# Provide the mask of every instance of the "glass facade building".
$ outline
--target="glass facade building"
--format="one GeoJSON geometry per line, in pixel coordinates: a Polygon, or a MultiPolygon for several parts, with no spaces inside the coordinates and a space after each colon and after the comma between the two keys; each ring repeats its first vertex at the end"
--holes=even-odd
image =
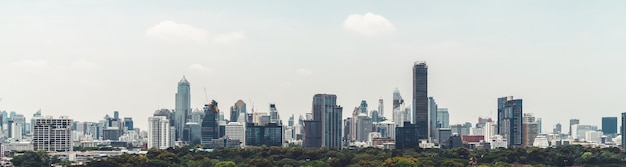
{"type": "Polygon", "coordinates": [[[190,115],[191,110],[190,101],[190,84],[186,79],[184,76],[183,77],[178,83],[177,92],[175,96],[175,118],[174,120],[176,132],[175,131],[176,137],[175,135],[176,140],[181,140],[183,135],[183,130],[184,126],[186,123],[188,115],[190,115]]]}
{"type": "Polygon", "coordinates": [[[412,109],[413,113],[412,117],[413,124],[417,125],[418,131],[418,135],[419,139],[428,139],[429,133],[428,127],[429,129],[428,98],[428,92],[427,94],[428,86],[428,79],[427,81],[428,68],[425,62],[416,62],[413,67],[413,99],[412,103],[413,107],[412,109]]]}
{"type": "Polygon", "coordinates": [[[275,123],[270,123],[266,125],[260,125],[252,123],[247,123],[245,131],[245,144],[249,146],[263,146],[261,145],[270,146],[282,146],[283,142],[283,127],[275,123]]]}
{"type": "Polygon", "coordinates": [[[504,97],[498,98],[498,124],[497,122],[498,130],[497,128],[498,134],[502,135],[507,140],[507,144],[509,148],[521,147],[523,138],[522,128],[523,120],[522,99],[515,99],[511,96],[509,97],[504,97]]]}
{"type": "Polygon", "coordinates": [[[204,107],[205,116],[202,121],[201,128],[201,142],[203,145],[207,145],[207,146],[211,144],[211,140],[219,138],[219,129],[218,125],[217,116],[219,111],[217,102],[214,99],[210,104],[206,104],[204,107]]]}
{"type": "Polygon", "coordinates": [[[616,135],[617,133],[618,122],[618,118],[616,117],[603,117],[602,120],[602,131],[604,135],[616,135]]]}

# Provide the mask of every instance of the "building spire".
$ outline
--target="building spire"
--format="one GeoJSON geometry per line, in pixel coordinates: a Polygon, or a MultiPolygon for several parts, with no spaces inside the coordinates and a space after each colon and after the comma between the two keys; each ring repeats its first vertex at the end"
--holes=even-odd
{"type": "Polygon", "coordinates": [[[180,80],[178,84],[180,85],[184,84],[189,85],[189,80],[188,82],[184,74],[181,80],[180,80]]]}

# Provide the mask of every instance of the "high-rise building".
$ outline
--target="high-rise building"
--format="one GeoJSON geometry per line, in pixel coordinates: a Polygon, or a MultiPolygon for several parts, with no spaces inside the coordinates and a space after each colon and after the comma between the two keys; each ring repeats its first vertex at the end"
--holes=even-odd
{"type": "Polygon", "coordinates": [[[569,133],[567,133],[571,136],[572,136],[573,130],[572,128],[574,124],[575,125],[580,124],[580,120],[578,119],[570,119],[569,124],[570,122],[569,127],[569,133]]]}
{"type": "Polygon", "coordinates": [[[364,142],[368,141],[368,136],[370,132],[373,132],[372,129],[373,124],[372,119],[366,115],[359,115],[358,119],[357,117],[356,132],[356,141],[364,142]]]}
{"type": "Polygon", "coordinates": [[[522,117],[523,113],[522,106],[522,99],[515,99],[511,96],[505,97],[498,98],[498,123],[497,121],[498,129],[498,134],[503,136],[507,141],[507,145],[509,148],[513,148],[522,146],[523,137],[522,130],[522,124],[523,120],[522,117]]]}
{"type": "Polygon", "coordinates": [[[246,103],[242,100],[238,100],[231,108],[231,112],[230,121],[233,122],[239,122],[244,124],[247,122],[245,115],[247,115],[246,108],[246,103]],[[244,115],[244,120],[239,120],[240,116],[240,115],[244,115]]]}
{"type": "Polygon", "coordinates": [[[342,107],[336,104],[336,95],[328,94],[316,94],[313,98],[313,120],[309,120],[305,121],[304,148],[317,148],[321,147],[341,149],[342,143],[342,107]]]}
{"type": "Polygon", "coordinates": [[[617,128],[618,124],[617,117],[602,117],[602,130],[603,134],[609,136],[609,135],[613,137],[616,136],[617,132],[617,128]]]}
{"type": "Polygon", "coordinates": [[[626,148],[626,137],[624,137],[626,133],[626,112],[623,112],[621,115],[621,122],[622,128],[620,129],[622,136],[621,143],[622,149],[626,148]]]}
{"type": "Polygon", "coordinates": [[[187,122],[183,131],[184,132],[183,141],[187,143],[187,144],[196,145],[202,144],[201,143],[201,127],[199,123],[195,122],[187,122]]]}
{"type": "Polygon", "coordinates": [[[124,120],[124,126],[125,126],[127,131],[132,131],[134,128],[132,117],[125,117],[124,120]]]}
{"type": "Polygon", "coordinates": [[[282,125],[279,114],[277,110],[276,105],[273,103],[271,103],[270,106],[270,121],[268,122],[272,123],[275,123],[279,125],[282,125]]]}
{"type": "Polygon", "coordinates": [[[408,121],[410,122],[411,120],[412,119],[408,118],[405,112],[404,101],[398,89],[396,88],[393,93],[393,102],[392,118],[394,123],[398,126],[402,126],[403,124],[403,122],[408,121]]]}
{"type": "Polygon", "coordinates": [[[438,108],[437,115],[437,121],[439,125],[440,128],[449,128],[449,116],[448,109],[446,108],[438,108]]]}
{"type": "Polygon", "coordinates": [[[185,77],[184,75],[183,77],[178,83],[175,105],[175,120],[174,120],[176,132],[175,130],[176,135],[175,138],[177,140],[182,140],[184,124],[185,125],[187,121],[187,116],[190,115],[191,110],[190,99],[190,84],[185,77]]]}
{"type": "Polygon", "coordinates": [[[362,100],[360,105],[359,108],[359,114],[364,113],[362,114],[368,115],[368,105],[366,101],[367,100],[362,100]]]}
{"type": "Polygon", "coordinates": [[[396,149],[414,149],[419,147],[419,127],[414,124],[412,124],[409,122],[404,122],[404,125],[401,127],[396,127],[396,131],[395,146],[396,149]]]}
{"type": "Polygon", "coordinates": [[[379,112],[376,110],[372,110],[370,113],[370,117],[374,123],[381,122],[382,120],[380,119],[383,119],[379,117],[379,112]]]}
{"type": "Polygon", "coordinates": [[[524,113],[523,115],[522,134],[523,138],[522,142],[522,146],[533,146],[534,139],[538,136],[538,125],[536,121],[536,119],[532,113],[524,113]]]}
{"type": "Polygon", "coordinates": [[[282,146],[283,142],[283,127],[279,125],[274,123],[270,123],[266,125],[260,125],[253,123],[247,123],[245,130],[245,144],[249,146],[260,146],[264,145],[269,146],[282,146]]]}
{"type": "Polygon", "coordinates": [[[559,123],[558,122],[555,126],[555,129],[553,131],[554,134],[561,134],[562,132],[562,125],[559,123]]]}
{"type": "Polygon", "coordinates": [[[379,118],[383,118],[385,117],[384,114],[384,104],[383,99],[379,99],[378,108],[378,116],[379,118]]]}
{"type": "Polygon", "coordinates": [[[536,121],[538,129],[538,133],[540,133],[541,135],[542,131],[542,119],[540,118],[536,118],[536,121]]]}
{"type": "Polygon", "coordinates": [[[412,113],[413,123],[418,129],[417,134],[419,139],[428,139],[429,133],[429,129],[428,131],[429,126],[428,107],[428,95],[427,90],[428,92],[427,72],[428,68],[425,62],[416,62],[413,67],[413,103],[412,101],[413,109],[412,107],[413,115],[412,113]]]}
{"type": "Polygon", "coordinates": [[[198,124],[199,126],[202,122],[202,118],[203,119],[205,115],[203,110],[196,108],[195,108],[191,114],[191,122],[194,122],[198,124]]]}
{"type": "Polygon", "coordinates": [[[244,146],[246,145],[245,138],[246,138],[245,133],[246,132],[245,129],[244,125],[238,122],[231,122],[226,125],[225,126],[225,136],[226,136],[232,139],[236,139],[240,141],[242,146],[244,146]]]}
{"type": "Polygon", "coordinates": [[[147,147],[152,148],[165,149],[174,146],[174,134],[172,130],[175,129],[170,125],[170,121],[164,116],[154,116],[148,118],[149,127],[148,128],[148,143],[147,147]]]}
{"type": "Polygon", "coordinates": [[[430,97],[428,98],[429,102],[429,130],[428,128],[429,134],[429,140],[430,138],[433,143],[436,139],[435,139],[438,126],[437,117],[438,107],[433,97],[430,97]]]}
{"type": "Polygon", "coordinates": [[[211,140],[220,138],[219,137],[219,130],[217,118],[217,115],[219,111],[218,107],[218,103],[214,100],[212,100],[210,104],[205,104],[204,108],[203,108],[205,115],[205,116],[202,121],[201,127],[202,137],[201,143],[204,145],[210,145],[211,141],[211,140]]]}
{"type": "Polygon", "coordinates": [[[62,117],[57,119],[47,116],[48,117],[36,119],[35,121],[32,141],[34,150],[53,151],[63,151],[67,152],[72,150],[71,135],[72,135],[71,130],[72,120],[66,117],[62,117]]]}

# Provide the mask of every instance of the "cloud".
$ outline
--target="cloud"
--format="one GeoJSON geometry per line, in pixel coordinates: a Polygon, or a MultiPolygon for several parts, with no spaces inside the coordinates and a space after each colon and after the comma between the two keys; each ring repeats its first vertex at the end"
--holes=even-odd
{"type": "Polygon", "coordinates": [[[214,39],[214,42],[222,44],[228,44],[236,42],[242,40],[246,38],[245,32],[243,31],[235,31],[233,32],[225,33],[216,35],[213,39],[214,39]]]}
{"type": "Polygon", "coordinates": [[[95,63],[82,59],[77,61],[72,62],[72,67],[82,69],[93,70],[98,68],[98,67],[95,63]]]}
{"type": "Polygon", "coordinates": [[[200,64],[192,64],[189,68],[189,70],[199,71],[206,72],[212,72],[213,70],[212,68],[204,66],[200,64]]]}
{"type": "Polygon", "coordinates": [[[34,60],[26,59],[24,60],[23,60],[16,62],[10,64],[11,67],[19,68],[36,69],[41,69],[47,67],[48,65],[47,61],[43,60],[34,60]]]}
{"type": "Polygon", "coordinates": [[[206,42],[208,38],[208,33],[206,30],[192,26],[192,25],[178,23],[171,21],[166,20],[161,22],[145,31],[146,36],[153,38],[162,40],[175,41],[192,41],[202,43],[206,42]]]}
{"type": "Polygon", "coordinates": [[[354,14],[350,15],[344,20],[343,25],[343,29],[360,35],[367,36],[376,36],[388,34],[395,32],[396,30],[395,26],[388,20],[383,16],[371,13],[364,14],[354,14]]]}
{"type": "Polygon", "coordinates": [[[301,75],[311,75],[313,72],[312,71],[307,69],[300,68],[296,70],[296,74],[297,73],[301,75]]]}

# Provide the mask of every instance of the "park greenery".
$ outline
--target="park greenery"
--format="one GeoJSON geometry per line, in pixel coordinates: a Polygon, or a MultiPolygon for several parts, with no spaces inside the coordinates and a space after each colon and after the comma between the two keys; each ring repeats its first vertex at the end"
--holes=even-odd
{"type": "MultiPolygon", "coordinates": [[[[573,166],[623,166],[626,162],[626,153],[617,148],[593,148],[576,145],[570,145],[553,148],[538,148],[532,147],[508,149],[470,150],[465,148],[449,149],[424,149],[386,150],[375,148],[363,148],[338,150],[334,149],[306,149],[298,147],[267,147],[223,148],[214,149],[210,151],[189,146],[180,148],[158,149],[151,149],[144,155],[137,155],[125,154],[107,159],[93,160],[84,166],[101,167],[117,166],[126,167],[236,167],[267,167],[271,166],[290,167],[310,166],[314,167],[357,166],[409,167],[420,166],[462,167],[469,166],[573,166]]],[[[12,161],[16,166],[38,166],[50,164],[51,158],[44,152],[28,152],[23,155],[15,157],[12,161]]]]}

